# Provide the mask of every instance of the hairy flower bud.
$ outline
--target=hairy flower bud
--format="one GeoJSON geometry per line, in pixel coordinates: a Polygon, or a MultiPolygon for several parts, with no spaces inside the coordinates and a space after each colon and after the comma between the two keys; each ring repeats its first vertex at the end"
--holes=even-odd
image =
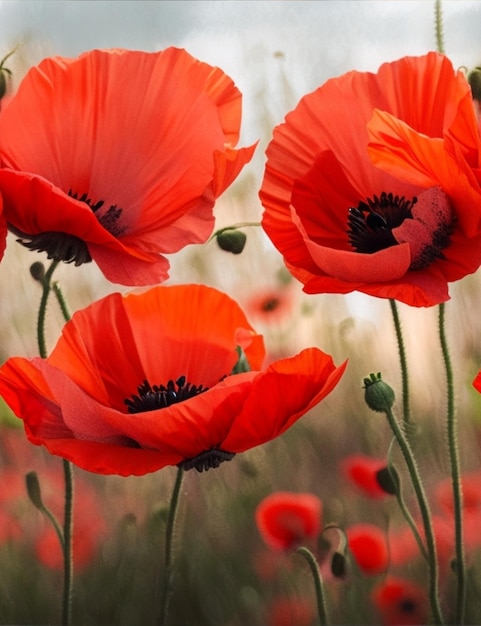
{"type": "Polygon", "coordinates": [[[380,373],[376,374],[371,373],[369,377],[364,378],[365,399],[366,403],[372,410],[380,412],[385,412],[391,409],[395,399],[395,395],[393,389],[386,383],[382,379],[380,373]]]}
{"type": "Polygon", "coordinates": [[[386,467],[379,470],[376,474],[376,478],[377,482],[382,489],[388,494],[392,495],[396,495],[399,491],[399,476],[395,467],[391,466],[391,468],[386,467]]]}
{"type": "Polygon", "coordinates": [[[33,278],[38,281],[41,282],[44,280],[45,276],[45,268],[43,263],[41,262],[34,262],[30,267],[30,273],[33,278]]]}
{"type": "Polygon", "coordinates": [[[471,89],[473,99],[476,100],[481,101],[481,67],[477,66],[468,74],[467,79],[471,89]]]}
{"type": "Polygon", "coordinates": [[[230,229],[228,230],[222,231],[217,234],[216,239],[218,244],[221,249],[230,252],[234,254],[239,254],[243,251],[246,241],[247,237],[245,233],[239,230],[235,229],[230,229]]]}
{"type": "Polygon", "coordinates": [[[331,564],[331,571],[333,575],[337,578],[344,578],[346,574],[346,558],[344,554],[338,551],[335,551],[332,557],[331,564]]]}
{"type": "Polygon", "coordinates": [[[37,474],[34,470],[26,474],[26,486],[28,495],[31,501],[37,509],[42,511],[44,507],[41,495],[41,490],[37,474]]]}

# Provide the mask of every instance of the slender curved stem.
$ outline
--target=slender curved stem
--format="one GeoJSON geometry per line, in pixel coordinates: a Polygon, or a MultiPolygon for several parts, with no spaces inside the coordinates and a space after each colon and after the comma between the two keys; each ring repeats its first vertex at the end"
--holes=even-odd
{"type": "Polygon", "coordinates": [[[319,565],[315,557],[309,549],[303,546],[302,546],[297,549],[297,553],[303,556],[306,560],[310,567],[314,582],[320,626],[327,626],[328,622],[327,609],[322,577],[320,572],[319,565]]]}
{"type": "Polygon", "coordinates": [[[428,554],[413,518],[405,502],[402,492],[400,480],[399,476],[398,476],[392,461],[392,455],[393,443],[397,440],[394,438],[389,446],[388,457],[388,469],[392,478],[396,485],[396,499],[403,515],[406,521],[410,527],[419,549],[424,559],[428,562],[429,560],[428,554]]]}
{"type": "Polygon", "coordinates": [[[209,239],[207,243],[214,239],[220,234],[227,231],[232,230],[236,230],[240,228],[251,227],[257,227],[261,226],[261,222],[241,222],[236,224],[221,228],[213,233],[209,239]]]}
{"type": "Polygon", "coordinates": [[[448,348],[445,327],[445,306],[443,302],[439,307],[439,335],[446,375],[447,391],[447,434],[450,462],[451,476],[453,492],[455,536],[455,545],[457,582],[456,623],[461,626],[464,622],[465,616],[466,594],[466,568],[464,548],[463,515],[463,500],[460,471],[460,463],[457,430],[457,421],[454,404],[454,387],[452,366],[448,348]]]}
{"type": "Polygon", "coordinates": [[[72,466],[70,462],[64,459],[63,461],[65,484],[64,530],[64,577],[63,600],[63,609],[62,626],[70,626],[71,620],[72,595],[73,563],[72,553],[73,543],[73,477],[72,466]]]}
{"type": "Polygon", "coordinates": [[[409,382],[407,362],[403,336],[401,324],[396,302],[396,301],[390,298],[390,303],[397,341],[399,354],[402,378],[403,402],[403,415],[404,423],[407,424],[410,422],[410,411],[409,388],[409,382]]]}
{"type": "Polygon", "coordinates": [[[45,336],[45,322],[48,299],[51,289],[51,278],[59,262],[54,260],[49,267],[41,281],[42,287],[42,294],[38,312],[37,323],[37,340],[39,351],[39,355],[43,358],[47,358],[47,352],[45,336]]]}
{"type": "Polygon", "coordinates": [[[65,321],[69,321],[71,317],[69,310],[62,292],[57,282],[56,281],[52,283],[51,287],[56,297],[60,307],[63,316],[65,321]]]}
{"type": "Polygon", "coordinates": [[[386,407],[385,411],[392,431],[399,446],[406,463],[416,495],[422,518],[427,546],[429,573],[430,578],[429,585],[429,594],[432,612],[435,623],[439,625],[444,624],[442,613],[439,600],[438,565],[436,549],[430,509],[424,488],[411,447],[407,439],[404,435],[396,420],[390,407],[386,407]]]}
{"type": "Polygon", "coordinates": [[[176,478],[171,498],[166,528],[165,545],[165,564],[164,581],[161,600],[160,616],[158,622],[159,626],[165,626],[167,622],[170,600],[174,589],[173,585],[174,573],[173,563],[174,557],[174,535],[175,525],[184,473],[183,467],[178,467],[176,478]]]}
{"type": "MultiPolygon", "coordinates": [[[[71,618],[73,569],[72,552],[73,520],[73,475],[71,462],[63,460],[65,484],[64,524],[63,533],[59,533],[59,524],[49,516],[56,530],[62,549],[64,561],[64,579],[62,613],[62,626],[70,626],[71,618]]],[[[65,320],[69,321],[70,317],[68,310],[58,285],[53,286],[51,280],[53,274],[59,262],[54,259],[41,279],[42,291],[37,320],[37,336],[39,355],[43,358],[47,358],[47,352],[45,334],[45,323],[48,300],[51,290],[53,289],[59,301],[65,320]]]]}

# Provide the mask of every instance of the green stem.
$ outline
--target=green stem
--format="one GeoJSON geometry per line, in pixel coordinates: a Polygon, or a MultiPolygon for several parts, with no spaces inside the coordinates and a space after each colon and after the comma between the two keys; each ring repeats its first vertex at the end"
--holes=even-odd
{"type": "Polygon", "coordinates": [[[466,597],[466,568],[464,548],[463,525],[463,499],[461,482],[459,450],[457,432],[457,422],[454,405],[454,387],[452,366],[448,348],[445,327],[445,306],[443,302],[439,306],[439,335],[446,375],[447,391],[447,433],[453,493],[454,511],[456,568],[457,580],[456,625],[464,625],[466,597]]]}
{"type": "Polygon", "coordinates": [[[439,53],[444,53],[445,49],[444,42],[443,30],[442,11],[441,0],[435,0],[435,22],[436,44],[436,48],[439,53]]]}
{"type": "MultiPolygon", "coordinates": [[[[62,548],[64,563],[64,579],[62,611],[62,626],[70,626],[71,620],[73,568],[72,551],[73,519],[73,482],[72,467],[69,461],[63,460],[65,483],[64,525],[63,534],[59,532],[58,523],[46,513],[54,524],[62,548]]],[[[45,325],[47,306],[50,291],[54,290],[66,321],[71,318],[58,285],[52,285],[51,278],[59,262],[54,259],[41,279],[42,291],[37,320],[37,336],[39,355],[43,358],[47,358],[47,351],[45,335],[45,325]]]]}
{"type": "Polygon", "coordinates": [[[165,544],[165,564],[164,581],[161,600],[160,617],[158,622],[159,626],[166,626],[170,601],[174,588],[173,584],[174,574],[173,562],[174,558],[174,535],[175,525],[184,473],[183,467],[178,468],[170,503],[166,529],[165,544]]]}
{"type": "Polygon", "coordinates": [[[404,423],[407,424],[410,422],[410,412],[409,389],[409,382],[407,362],[402,330],[401,324],[396,302],[396,301],[390,298],[390,305],[397,339],[400,362],[402,377],[403,407],[403,415],[404,423]]]}
{"type": "Polygon", "coordinates": [[[261,226],[261,222],[241,222],[236,224],[221,228],[213,233],[209,239],[207,243],[211,241],[216,238],[219,234],[231,230],[236,230],[240,228],[251,227],[257,227],[261,226]]]}
{"type": "Polygon", "coordinates": [[[306,560],[310,567],[314,582],[320,626],[327,626],[328,622],[326,602],[322,578],[317,560],[310,550],[303,546],[297,549],[297,553],[303,556],[306,560]]]}
{"type": "Polygon", "coordinates": [[[48,298],[51,290],[51,277],[59,262],[54,260],[49,267],[41,281],[42,287],[42,293],[37,320],[37,340],[39,351],[39,355],[43,358],[47,358],[47,353],[45,335],[45,322],[48,298]]]}
{"type": "Polygon", "coordinates": [[[52,283],[51,287],[56,297],[60,307],[63,316],[65,321],[70,321],[71,317],[69,310],[62,292],[57,282],[56,281],[52,283]]]}
{"type": "Polygon", "coordinates": [[[63,600],[63,613],[62,626],[70,626],[71,620],[72,595],[73,565],[73,556],[72,551],[73,545],[73,477],[72,466],[70,462],[64,459],[63,462],[65,482],[65,497],[64,520],[64,544],[63,548],[64,552],[64,577],[63,600]]]}
{"type": "Polygon", "coordinates": [[[434,619],[436,624],[440,625],[444,623],[439,600],[438,571],[438,565],[435,541],[429,505],[423,485],[420,477],[415,459],[410,445],[399,426],[390,407],[386,407],[385,412],[392,430],[406,463],[416,495],[422,518],[427,546],[429,573],[430,578],[429,585],[429,596],[434,619]]]}
{"type": "Polygon", "coordinates": [[[427,561],[429,561],[428,553],[419,533],[418,529],[410,512],[405,502],[402,492],[400,478],[392,462],[392,452],[393,444],[397,439],[393,439],[389,448],[388,455],[388,470],[390,473],[392,479],[396,486],[396,499],[403,515],[406,521],[410,527],[419,549],[423,557],[427,561]]]}

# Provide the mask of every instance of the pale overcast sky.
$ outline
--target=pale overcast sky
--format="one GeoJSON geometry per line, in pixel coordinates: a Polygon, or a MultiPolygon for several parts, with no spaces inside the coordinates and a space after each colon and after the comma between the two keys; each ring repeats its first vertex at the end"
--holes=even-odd
{"type": "MultiPolygon", "coordinates": [[[[289,106],[293,106],[301,96],[331,77],[352,69],[376,70],[381,63],[409,54],[420,54],[435,48],[434,25],[434,0],[379,0],[253,1],[139,1],[76,1],[0,0],[0,55],[19,44],[19,50],[9,64],[19,78],[32,64],[49,55],[73,56],[92,48],[118,47],[156,50],[172,45],[186,48],[191,54],[224,70],[233,78],[244,94],[248,140],[258,135],[251,107],[259,106],[259,99],[266,98],[272,103],[272,121],[279,122],[289,106]]],[[[472,66],[481,63],[481,1],[445,0],[443,5],[446,52],[456,65],[472,66]]]]}

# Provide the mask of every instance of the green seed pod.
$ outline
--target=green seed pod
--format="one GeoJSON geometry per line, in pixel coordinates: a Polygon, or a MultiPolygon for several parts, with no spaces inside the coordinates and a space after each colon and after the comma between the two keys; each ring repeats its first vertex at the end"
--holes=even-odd
{"type": "Polygon", "coordinates": [[[376,374],[371,373],[369,377],[364,378],[365,399],[366,403],[372,410],[380,412],[385,412],[391,409],[394,403],[395,397],[393,389],[386,383],[382,379],[380,373],[376,374]]]}

